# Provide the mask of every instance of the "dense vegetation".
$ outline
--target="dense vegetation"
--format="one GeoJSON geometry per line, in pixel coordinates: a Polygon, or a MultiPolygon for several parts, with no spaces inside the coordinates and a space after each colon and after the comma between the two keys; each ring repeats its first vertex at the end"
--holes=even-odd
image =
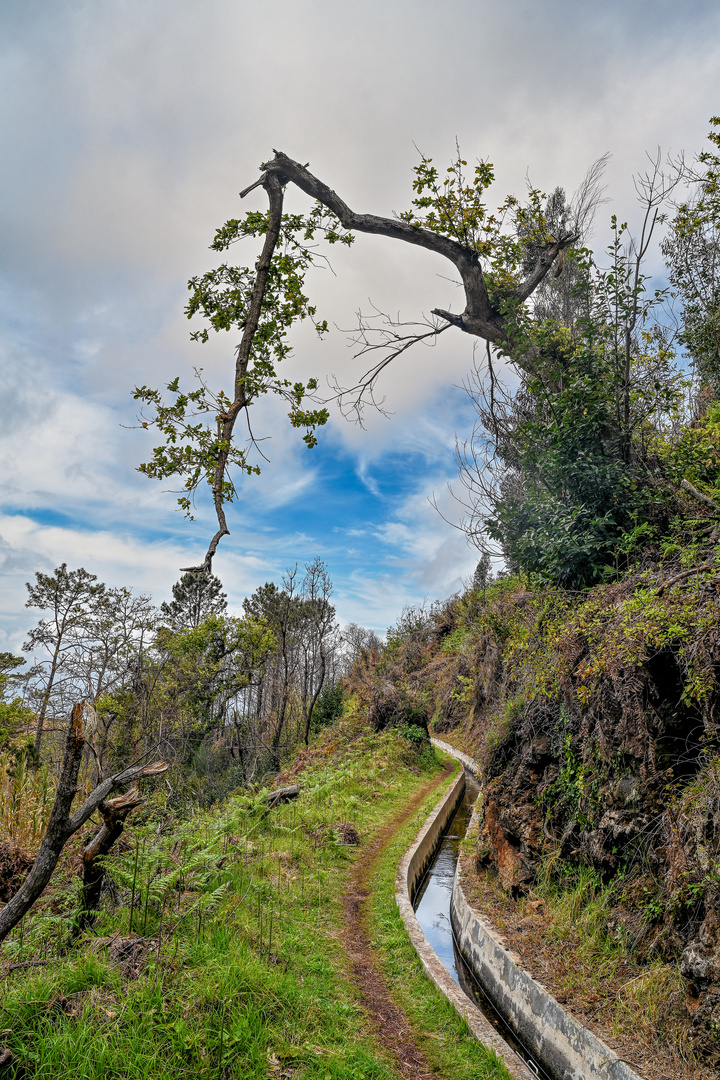
{"type": "MultiPolygon", "coordinates": [[[[377,736],[352,720],[313,749],[293,771],[303,788],[297,801],[268,810],[267,790],[236,792],[215,812],[177,813],[162,789],[152,796],[136,820],[131,836],[108,861],[109,884],[93,933],[68,950],[68,922],[79,899],[70,853],[37,909],[5,945],[7,961],[20,966],[8,978],[2,1004],[3,1041],[15,1056],[9,1075],[50,1077],[64,1071],[86,1080],[128,1077],[220,1077],[390,1080],[395,1071],[378,1049],[349,974],[341,940],[342,904],[353,848],[404,806],[416,789],[443,774],[434,755],[391,732],[377,736]]],[[[507,1074],[491,1053],[476,1043],[448,1003],[427,983],[411,947],[398,932],[399,916],[393,910],[393,869],[379,896],[388,943],[382,955],[402,973],[403,991],[423,1021],[417,1025],[429,1059],[445,1074],[461,1080],[502,1080],[507,1074]]],[[[398,840],[408,844],[419,823],[414,817],[398,840]]],[[[421,820],[437,797],[435,790],[419,809],[421,820]]]]}
{"type": "MultiPolygon", "coordinates": [[[[480,420],[472,438],[460,448],[462,475],[468,494],[467,531],[483,550],[504,556],[508,568],[529,573],[536,583],[578,589],[612,579],[640,562],[663,557],[669,545],[709,536],[719,509],[720,477],[715,372],[720,341],[715,324],[720,287],[716,266],[720,225],[715,187],[718,158],[712,154],[702,157],[707,171],[695,183],[691,199],[677,208],[662,245],[676,292],[651,289],[645,266],[650,241],[670,208],[668,197],[687,176],[662,174],[658,166],[637,184],[645,216],[639,238],[614,218],[605,265],[587,249],[569,249],[561,277],[545,279],[522,325],[524,357],[520,386],[512,395],[496,379],[479,374],[470,389],[480,420]],[[673,303],[683,299],[687,320],[679,324],[673,303]]],[[[546,216],[557,232],[572,212],[559,189],[547,203],[546,216]]]]}
{"type": "Polygon", "coordinates": [[[108,588],[83,569],[70,571],[64,564],[51,575],[39,573],[29,589],[28,607],[42,609],[45,615],[29,633],[26,647],[35,662],[23,673],[23,658],[4,653],[0,705],[0,752],[7,762],[24,756],[33,765],[45,759],[44,748],[56,756],[73,702],[83,700],[94,705],[95,718],[87,769],[89,782],[153,751],[177,765],[174,786],[180,800],[187,784],[201,800],[211,801],[222,791],[277,769],[299,743],[307,743],[312,727],[338,714],[336,685],[343,664],[352,653],[353,627],[343,643],[331,601],[332,587],[325,564],[316,559],[301,573],[291,568],[279,586],[268,582],[244,601],[242,616],[230,616],[220,582],[214,575],[186,573],[173,589],[173,599],[156,610],[148,597],[134,595],[129,588],[108,588]]]}

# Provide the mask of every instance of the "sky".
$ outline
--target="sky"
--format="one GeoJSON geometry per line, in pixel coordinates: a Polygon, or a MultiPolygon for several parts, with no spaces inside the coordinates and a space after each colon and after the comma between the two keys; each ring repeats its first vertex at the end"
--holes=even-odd
{"type": "MultiPolygon", "coordinates": [[[[637,221],[632,176],[647,165],[646,153],[702,150],[710,116],[720,112],[720,10],[714,2],[542,0],[358,0],[5,0],[0,7],[0,233],[0,477],[0,649],[18,650],[38,614],[24,610],[26,581],[65,562],[165,601],[181,567],[201,561],[215,523],[207,500],[200,501],[194,522],[185,521],[168,486],[136,472],[158,440],[137,425],[136,385],[162,386],[176,376],[190,389],[195,366],[215,385],[230,387],[235,338],[220,334],[205,346],[191,341],[184,309],[189,278],[217,264],[209,245],[218,226],[248,209],[265,209],[262,189],[238,199],[275,147],[306,163],[356,210],[391,215],[408,207],[419,151],[444,164],[458,142],[465,158],[491,160],[497,173],[490,202],[532,186],[575,190],[591,162],[609,152],[607,204],[598,217],[595,242],[603,246],[609,214],[637,221]]],[[[472,340],[450,329],[434,349],[420,347],[394,363],[381,380],[387,415],[369,413],[362,429],[334,410],[314,450],[307,450],[277,401],[253,406],[254,428],[271,463],[243,482],[214,565],[234,611],[257,586],[318,555],[328,564],[339,618],[385,632],[406,605],[449,596],[471,575],[479,554],[430,504],[433,497],[450,523],[462,513],[447,487],[456,479],[455,439],[469,436],[475,414],[461,385],[473,363],[472,340]]],[[[435,256],[382,238],[359,236],[351,250],[332,251],[332,268],[315,270],[306,284],[332,332],[320,343],[305,326],[297,334],[287,376],[351,383],[363,369],[348,340],[358,309],[379,308],[410,320],[459,300],[445,264],[435,256]]],[[[247,266],[258,256],[251,242],[232,253],[247,266]]],[[[308,204],[295,192],[287,204],[300,211],[308,204]]]]}

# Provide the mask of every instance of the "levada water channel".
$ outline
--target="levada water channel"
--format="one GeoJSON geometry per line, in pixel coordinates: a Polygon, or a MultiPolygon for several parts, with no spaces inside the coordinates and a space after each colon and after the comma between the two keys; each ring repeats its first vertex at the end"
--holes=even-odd
{"type": "Polygon", "coordinates": [[[465,963],[456,945],[450,919],[450,908],[453,885],[460,844],[468,828],[474,804],[479,794],[479,787],[467,776],[463,798],[450,821],[427,871],[416,890],[412,901],[417,919],[430,945],[451,976],[470,1000],[479,1008],[508,1044],[541,1080],[552,1080],[516,1037],[486,996],[465,963]]]}

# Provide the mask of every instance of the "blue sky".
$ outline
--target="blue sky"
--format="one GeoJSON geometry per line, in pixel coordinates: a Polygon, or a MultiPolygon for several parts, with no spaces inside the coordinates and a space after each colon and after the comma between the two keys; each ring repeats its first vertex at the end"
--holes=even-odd
{"type": "MultiPolygon", "coordinates": [[[[0,124],[4,149],[0,180],[0,359],[3,391],[0,401],[0,580],[0,648],[18,648],[33,616],[24,609],[24,581],[65,561],[165,600],[181,566],[201,559],[213,521],[204,503],[191,524],[174,511],[174,497],[136,472],[153,439],[135,428],[134,384],[160,385],[200,364],[212,379],[226,380],[234,342],[225,336],[203,347],[191,343],[183,312],[187,279],[213,265],[209,245],[217,225],[244,210],[237,196],[275,146],[305,162],[357,209],[389,214],[408,206],[416,145],[439,162],[450,158],[457,136],[466,158],[487,157],[497,165],[496,202],[509,191],[523,192],[526,172],[537,187],[575,189],[590,162],[610,151],[608,212],[633,221],[632,173],[645,166],[644,151],[701,149],[710,115],[720,111],[720,13],[713,3],[486,0],[377,0],[353,4],[327,0],[5,0],[0,13],[0,124]]],[[[382,387],[391,416],[370,415],[363,431],[333,413],[316,449],[308,453],[275,402],[258,405],[255,423],[272,460],[261,476],[244,482],[215,565],[235,607],[259,584],[318,554],[328,562],[340,617],[384,630],[407,604],[449,595],[470,575],[478,556],[427,502],[434,493],[448,519],[461,516],[446,487],[455,478],[454,439],[469,434],[473,413],[459,385],[472,364],[472,342],[449,331],[435,350],[417,350],[387,372],[382,387]]],[[[331,325],[353,327],[356,309],[374,304],[409,319],[458,299],[445,267],[428,255],[377,238],[359,237],[352,251],[333,252],[333,273],[318,271],[309,288],[331,325]]],[[[322,344],[302,329],[288,375],[351,380],[359,369],[342,331],[334,330],[322,344]]],[[[262,207],[263,193],[247,198],[248,208],[262,207]]]]}

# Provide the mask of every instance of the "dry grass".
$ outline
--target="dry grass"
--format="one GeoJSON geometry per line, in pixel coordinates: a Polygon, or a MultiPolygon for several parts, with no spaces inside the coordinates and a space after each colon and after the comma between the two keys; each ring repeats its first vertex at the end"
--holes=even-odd
{"type": "Polygon", "coordinates": [[[29,769],[25,757],[21,756],[14,760],[8,755],[0,754],[0,835],[25,852],[34,852],[38,846],[45,830],[55,794],[55,783],[46,764],[36,770],[29,769]]]}

